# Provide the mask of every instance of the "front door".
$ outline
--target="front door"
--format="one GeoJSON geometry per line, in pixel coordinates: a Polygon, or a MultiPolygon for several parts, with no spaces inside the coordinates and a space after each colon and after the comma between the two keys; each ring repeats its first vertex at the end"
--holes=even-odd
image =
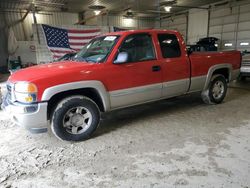
{"type": "Polygon", "coordinates": [[[133,34],[126,37],[119,48],[119,52],[126,52],[128,55],[128,59],[126,63],[118,64],[112,64],[112,84],[108,84],[109,86],[111,106],[112,109],[127,106],[134,105],[139,103],[143,103],[147,101],[150,101],[161,98],[162,86],[162,71],[156,56],[155,49],[152,41],[152,37],[150,33],[143,33],[141,34],[133,34]]]}

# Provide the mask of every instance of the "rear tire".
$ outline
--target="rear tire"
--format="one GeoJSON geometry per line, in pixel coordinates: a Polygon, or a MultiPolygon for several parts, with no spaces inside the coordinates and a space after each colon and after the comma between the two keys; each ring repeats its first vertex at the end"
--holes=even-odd
{"type": "Polygon", "coordinates": [[[98,126],[100,121],[100,112],[98,107],[94,101],[89,98],[82,96],[72,96],[64,99],[59,103],[53,113],[51,123],[51,128],[54,135],[58,138],[62,140],[69,141],[80,141],[88,139],[91,136],[98,126]]]}
{"type": "Polygon", "coordinates": [[[222,75],[214,75],[211,80],[207,90],[206,90],[202,92],[202,98],[205,103],[210,104],[217,104],[221,103],[224,99],[226,95],[227,91],[227,82],[224,76],[222,75]]]}

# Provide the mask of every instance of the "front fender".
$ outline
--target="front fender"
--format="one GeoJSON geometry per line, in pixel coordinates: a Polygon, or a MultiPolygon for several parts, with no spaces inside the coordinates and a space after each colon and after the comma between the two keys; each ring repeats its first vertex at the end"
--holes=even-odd
{"type": "Polygon", "coordinates": [[[88,81],[84,81],[74,82],[62,84],[47,88],[43,93],[42,96],[41,101],[48,101],[55,95],[62,92],[71,90],[78,89],[91,88],[96,90],[99,94],[102,100],[105,112],[106,110],[107,112],[110,108],[110,99],[109,94],[106,89],[102,82],[94,80],[90,80],[88,81]]]}

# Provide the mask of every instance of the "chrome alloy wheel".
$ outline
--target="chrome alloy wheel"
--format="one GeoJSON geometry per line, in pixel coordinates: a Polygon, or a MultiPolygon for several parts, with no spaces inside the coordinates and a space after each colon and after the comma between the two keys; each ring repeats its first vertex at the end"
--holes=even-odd
{"type": "Polygon", "coordinates": [[[71,108],[71,109],[67,111],[67,112],[64,116],[63,121],[63,125],[66,129],[67,132],[71,134],[81,134],[87,130],[91,125],[92,121],[92,115],[88,109],[83,107],[78,106],[78,107],[71,108]]]}
{"type": "Polygon", "coordinates": [[[220,99],[223,95],[225,91],[224,83],[222,81],[218,80],[214,85],[212,90],[212,94],[215,100],[216,99],[220,99]]]}

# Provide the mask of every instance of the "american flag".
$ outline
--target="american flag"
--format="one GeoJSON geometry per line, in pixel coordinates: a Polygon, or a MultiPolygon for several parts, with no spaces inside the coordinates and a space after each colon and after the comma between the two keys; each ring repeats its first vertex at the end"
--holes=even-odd
{"type": "Polygon", "coordinates": [[[47,45],[52,54],[54,59],[59,58],[68,53],[76,52],[78,51],[93,38],[101,34],[101,30],[99,29],[67,29],[54,27],[47,25],[42,24],[42,29],[43,29],[46,40],[47,45]]]}

